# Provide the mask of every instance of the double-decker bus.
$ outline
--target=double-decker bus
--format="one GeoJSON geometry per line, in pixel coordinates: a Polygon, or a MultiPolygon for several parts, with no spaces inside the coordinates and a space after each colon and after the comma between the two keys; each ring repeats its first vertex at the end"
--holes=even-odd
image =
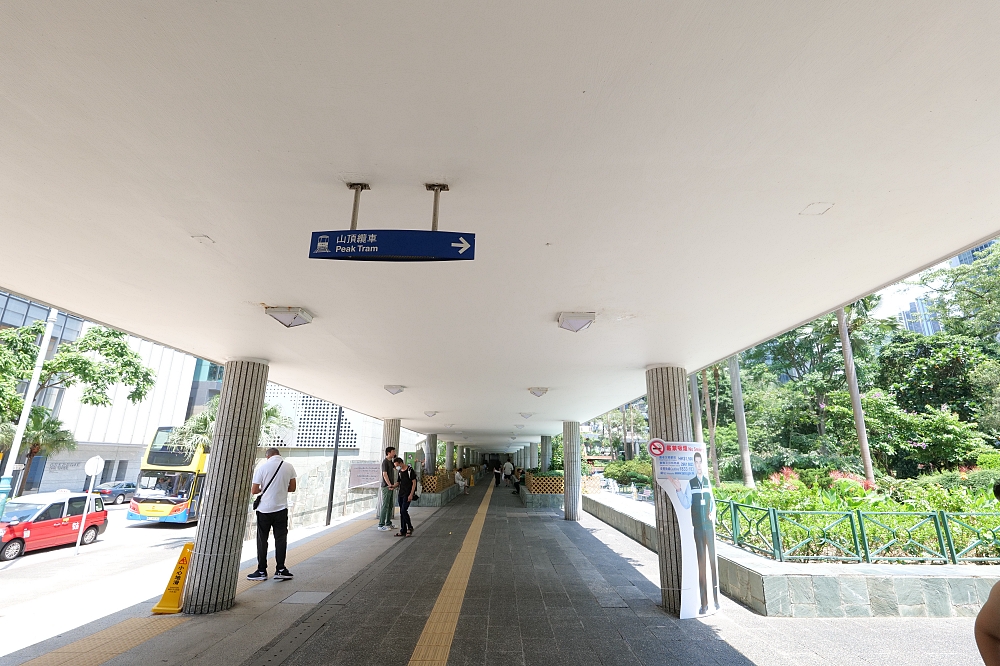
{"type": "Polygon", "coordinates": [[[128,520],[188,523],[198,519],[209,456],[208,452],[200,445],[194,450],[169,444],[169,437],[173,428],[161,427],[157,431],[145,454],[137,486],[127,514],[128,520]]]}

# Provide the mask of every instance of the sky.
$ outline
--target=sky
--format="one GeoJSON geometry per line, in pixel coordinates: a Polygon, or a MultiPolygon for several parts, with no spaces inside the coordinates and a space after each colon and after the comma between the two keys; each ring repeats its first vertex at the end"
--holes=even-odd
{"type": "MultiPolygon", "coordinates": [[[[881,302],[873,314],[881,318],[888,318],[896,316],[899,312],[909,309],[910,303],[927,293],[927,289],[919,285],[907,284],[905,280],[877,292],[881,297],[881,302]]],[[[927,270],[934,270],[948,266],[949,262],[945,261],[927,270]]],[[[911,276],[908,280],[912,281],[915,276],[911,276]]]]}

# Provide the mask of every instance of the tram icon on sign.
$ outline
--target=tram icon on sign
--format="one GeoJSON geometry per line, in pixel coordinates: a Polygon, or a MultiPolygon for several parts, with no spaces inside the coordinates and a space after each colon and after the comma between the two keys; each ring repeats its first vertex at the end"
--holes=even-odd
{"type": "Polygon", "coordinates": [[[317,243],[315,252],[320,253],[329,253],[329,235],[320,235],[317,240],[317,243]]]}

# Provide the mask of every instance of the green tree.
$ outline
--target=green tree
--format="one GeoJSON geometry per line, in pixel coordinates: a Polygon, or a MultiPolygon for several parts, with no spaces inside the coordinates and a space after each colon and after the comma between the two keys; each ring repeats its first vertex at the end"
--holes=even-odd
{"type": "MultiPolygon", "coordinates": [[[[215,396],[206,405],[204,410],[186,420],[183,424],[172,431],[168,440],[168,444],[193,451],[199,446],[203,447],[205,451],[209,451],[214,434],[214,428],[218,412],[220,400],[219,396],[215,396]]],[[[294,423],[291,418],[282,415],[280,406],[264,403],[260,431],[259,447],[269,445],[279,435],[281,430],[293,427],[294,423]]]]}
{"type": "Polygon", "coordinates": [[[962,335],[986,341],[996,341],[1000,332],[1000,244],[995,243],[988,248],[977,253],[972,263],[949,267],[925,273],[919,278],[919,282],[932,290],[929,300],[930,310],[936,315],[947,333],[962,335]]]}
{"type": "MultiPolygon", "coordinates": [[[[22,493],[32,465],[33,458],[38,455],[49,456],[62,451],[76,449],[76,442],[72,432],[63,428],[62,422],[52,416],[49,410],[40,406],[35,406],[31,410],[28,422],[22,440],[22,446],[26,447],[25,466],[20,478],[18,494],[22,493]]],[[[5,452],[10,450],[17,426],[9,422],[0,425],[0,448],[5,452]]]]}
{"type": "Polygon", "coordinates": [[[978,341],[966,336],[943,334],[926,336],[901,329],[895,333],[881,350],[878,361],[877,384],[893,393],[899,406],[911,413],[924,413],[926,405],[938,409],[946,406],[964,420],[971,420],[980,407],[980,385],[973,376],[976,368],[987,360],[978,341]]]}
{"type": "MultiPolygon", "coordinates": [[[[90,327],[77,341],[60,344],[53,357],[45,361],[36,392],[31,397],[32,401],[47,388],[68,388],[78,384],[82,386],[81,403],[92,405],[111,405],[110,389],[120,383],[129,388],[128,398],[133,404],[142,401],[155,384],[155,372],[143,364],[139,355],[129,346],[125,333],[99,326],[90,327]]],[[[17,385],[31,376],[38,353],[37,338],[44,332],[45,322],[36,322],[30,326],[0,330],[0,418],[8,421],[17,417],[21,410],[22,398],[17,392],[17,385]]]]}

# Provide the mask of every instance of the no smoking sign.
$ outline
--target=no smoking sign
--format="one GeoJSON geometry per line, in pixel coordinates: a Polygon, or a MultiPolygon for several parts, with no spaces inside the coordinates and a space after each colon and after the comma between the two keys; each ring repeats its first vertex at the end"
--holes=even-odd
{"type": "Polygon", "coordinates": [[[660,456],[664,454],[666,449],[665,443],[659,439],[651,439],[648,444],[648,449],[649,453],[652,457],[656,457],[660,456]]]}

